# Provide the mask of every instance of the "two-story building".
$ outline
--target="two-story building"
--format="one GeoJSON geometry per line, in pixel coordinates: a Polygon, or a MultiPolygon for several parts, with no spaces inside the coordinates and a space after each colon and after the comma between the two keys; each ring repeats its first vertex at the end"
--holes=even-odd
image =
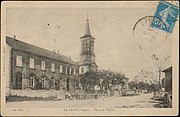
{"type": "Polygon", "coordinates": [[[6,84],[8,89],[15,90],[22,90],[26,89],[39,90],[41,89],[48,90],[50,89],[59,90],[61,89],[69,91],[74,91],[79,85],[78,75],[79,65],[75,62],[69,57],[60,54],[54,51],[51,51],[35,46],[10,37],[6,37],[6,41],[7,45],[6,50],[7,54],[6,61],[7,61],[6,66],[6,72],[8,73],[6,77],[7,78],[7,82],[6,84]]]}

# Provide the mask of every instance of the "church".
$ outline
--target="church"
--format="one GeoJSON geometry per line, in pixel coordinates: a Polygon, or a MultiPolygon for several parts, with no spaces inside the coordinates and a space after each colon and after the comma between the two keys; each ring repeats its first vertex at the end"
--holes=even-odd
{"type": "Polygon", "coordinates": [[[79,67],[80,65],[79,70],[79,74],[83,74],[87,72],[88,71],[92,70],[97,71],[98,66],[97,65],[95,61],[95,57],[94,48],[95,38],[91,35],[89,23],[89,19],[87,17],[86,24],[85,33],[81,38],[80,36],[81,44],[81,49],[80,56],[79,67]]]}

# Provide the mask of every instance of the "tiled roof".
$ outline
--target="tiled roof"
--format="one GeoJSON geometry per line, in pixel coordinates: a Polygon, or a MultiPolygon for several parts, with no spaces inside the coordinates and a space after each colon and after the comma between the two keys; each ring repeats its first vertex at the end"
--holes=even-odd
{"type": "Polygon", "coordinates": [[[6,36],[6,43],[11,47],[15,49],[31,53],[41,56],[46,57],[50,59],[56,60],[59,61],[70,64],[74,65],[78,65],[78,63],[74,62],[71,58],[57,53],[55,53],[52,51],[41,48],[27,43],[20,41],[16,39],[14,39],[10,37],[6,36]]]}

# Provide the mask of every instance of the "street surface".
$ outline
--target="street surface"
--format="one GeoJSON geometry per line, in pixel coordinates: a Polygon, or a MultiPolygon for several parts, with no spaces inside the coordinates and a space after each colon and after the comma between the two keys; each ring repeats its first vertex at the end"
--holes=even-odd
{"type": "Polygon", "coordinates": [[[159,101],[155,101],[151,99],[153,95],[152,93],[148,94],[142,94],[134,96],[113,97],[105,97],[103,101],[103,98],[94,99],[80,100],[69,100],[51,101],[28,101],[10,102],[6,103],[6,106],[10,108],[47,108],[155,108],[154,105],[160,103],[159,101]]]}

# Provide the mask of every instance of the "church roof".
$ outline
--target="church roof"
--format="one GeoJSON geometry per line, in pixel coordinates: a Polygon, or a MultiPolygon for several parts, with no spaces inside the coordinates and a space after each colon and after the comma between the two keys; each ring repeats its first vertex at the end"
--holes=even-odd
{"type": "Polygon", "coordinates": [[[98,67],[96,63],[94,62],[90,62],[92,63],[78,63],[81,65],[86,65],[84,66],[89,65],[93,67],[98,67]]]}
{"type": "Polygon", "coordinates": [[[36,55],[45,57],[51,59],[59,61],[70,64],[74,65],[78,65],[79,64],[75,62],[69,57],[65,56],[61,54],[55,53],[52,51],[41,48],[27,43],[20,41],[16,39],[14,39],[10,37],[6,36],[6,43],[11,47],[15,49],[31,53],[36,55]]]}

